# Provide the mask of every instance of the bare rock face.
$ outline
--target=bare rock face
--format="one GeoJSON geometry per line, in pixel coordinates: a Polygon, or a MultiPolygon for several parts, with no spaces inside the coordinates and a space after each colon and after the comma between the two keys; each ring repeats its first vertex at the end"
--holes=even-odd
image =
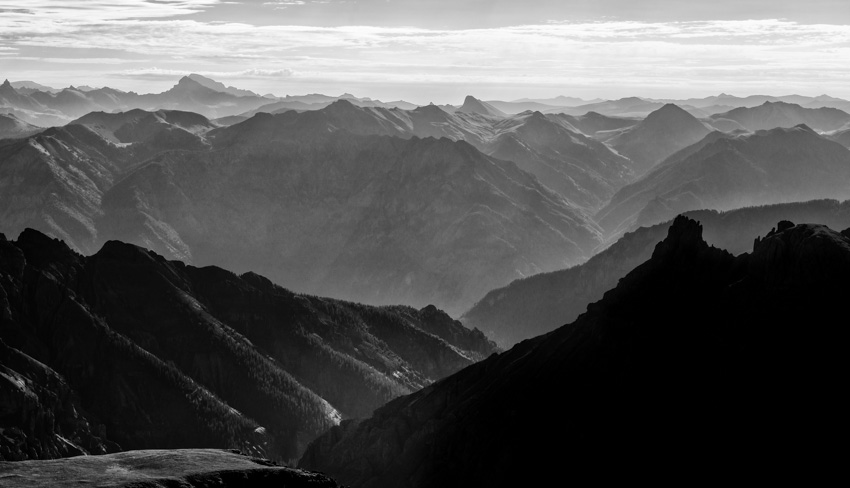
{"type": "Polygon", "coordinates": [[[266,460],[250,457],[234,451],[203,449],[183,449],[179,450],[142,450],[95,456],[84,456],[58,460],[0,463],[0,481],[12,483],[8,486],[27,486],[39,488],[71,487],[83,484],[109,488],[155,488],[165,486],[176,486],[188,488],[246,488],[250,487],[337,488],[338,484],[328,477],[321,474],[276,465],[266,460]]]}
{"type": "Polygon", "coordinates": [[[567,476],[574,480],[603,475],[626,479],[639,473],[661,478],[709,470],[715,474],[747,472],[762,475],[768,467],[793,465],[804,470],[832,458],[830,438],[847,433],[839,389],[846,370],[843,350],[849,335],[834,313],[850,291],[850,239],[821,225],[782,225],[756,244],[752,252],[736,256],[706,244],[700,223],[679,216],[648,260],[630,273],[574,323],[522,343],[420,391],[387,404],[368,419],[343,423],[315,441],[301,459],[301,467],[320,470],[351,486],[531,486],[567,476]]]}

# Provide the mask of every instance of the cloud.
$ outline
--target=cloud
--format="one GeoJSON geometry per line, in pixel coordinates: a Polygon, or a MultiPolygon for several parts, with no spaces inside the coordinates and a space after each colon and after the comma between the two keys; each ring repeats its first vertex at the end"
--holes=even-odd
{"type": "Polygon", "coordinates": [[[176,77],[181,77],[193,73],[217,79],[269,78],[274,79],[289,78],[295,75],[294,71],[290,69],[271,69],[253,68],[237,71],[190,71],[175,69],[163,69],[156,67],[124,70],[113,74],[111,76],[145,79],[166,79],[170,80],[176,77]]]}
{"type": "Polygon", "coordinates": [[[45,17],[68,22],[79,21],[94,23],[103,21],[129,19],[171,17],[196,13],[224,2],[217,0],[80,0],[72,2],[65,0],[28,0],[25,8],[20,8],[21,4],[20,0],[0,0],[0,12],[41,18],[45,17]]]}
{"type": "MultiPolygon", "coordinates": [[[[322,27],[202,21],[183,17],[218,3],[214,0],[97,0],[85,3],[86,8],[63,8],[60,1],[32,0],[25,11],[8,11],[0,15],[0,54],[33,72],[64,63],[55,55],[44,56],[46,49],[68,53],[64,64],[98,62],[85,57],[87,52],[108,46],[111,53],[92,57],[103,60],[103,70],[90,70],[92,84],[98,76],[123,77],[128,80],[164,80],[192,72],[223,79],[244,80],[284,80],[306,84],[357,84],[381,86],[466,85],[549,87],[592,87],[613,95],[616,88],[640,92],[639,88],[715,92],[743,87],[773,87],[781,91],[829,92],[838,96],[850,96],[846,82],[850,77],[850,25],[803,24],[785,20],[658,22],[617,21],[563,22],[476,29],[437,29],[367,26],[322,27]],[[155,59],[156,68],[116,71],[105,66],[120,61],[122,53],[129,59],[155,59]]],[[[12,1],[0,0],[0,9],[11,9],[12,1]]]]}

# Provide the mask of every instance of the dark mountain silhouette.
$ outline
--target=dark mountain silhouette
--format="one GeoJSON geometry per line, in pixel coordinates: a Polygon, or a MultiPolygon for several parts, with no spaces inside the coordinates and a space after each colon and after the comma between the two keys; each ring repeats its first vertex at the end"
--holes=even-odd
{"type": "Polygon", "coordinates": [[[199,447],[230,447],[278,459],[295,459],[310,440],[344,417],[369,415],[374,408],[397,396],[411,392],[489,355],[496,347],[479,331],[469,330],[431,306],[419,311],[408,307],[379,308],[295,294],[252,272],[240,276],[216,267],[194,268],[131,245],[111,240],[90,258],[74,253],[64,243],[28,229],[13,243],[0,236],[0,334],[1,379],[13,388],[13,396],[2,404],[0,450],[4,459],[48,458],[83,453],[101,453],[124,449],[199,447]]]}
{"type": "Polygon", "coordinates": [[[4,114],[0,113],[0,139],[24,138],[35,134],[43,130],[41,127],[37,127],[22,120],[12,114],[4,114]]]}
{"type": "Polygon", "coordinates": [[[778,102],[768,102],[759,106],[750,108],[742,107],[723,113],[713,115],[711,119],[722,119],[735,121],[750,131],[771,129],[779,127],[788,128],[804,124],[817,131],[832,131],[841,128],[850,122],[850,114],[834,108],[805,108],[792,103],[778,102]]]}
{"type": "Polygon", "coordinates": [[[464,101],[463,105],[457,109],[457,112],[473,114],[477,114],[494,117],[505,117],[507,114],[487,103],[477,99],[472,96],[467,96],[464,101]]]}
{"type": "Polygon", "coordinates": [[[98,456],[83,456],[53,461],[21,461],[4,465],[2,477],[12,479],[16,485],[38,488],[53,488],[90,485],[102,487],[127,488],[159,488],[165,486],[178,486],[182,488],[238,488],[282,486],[290,488],[339,488],[338,484],[322,474],[276,465],[267,460],[248,456],[236,451],[205,449],[182,449],[178,450],[143,450],[98,456]]]}
{"type": "Polygon", "coordinates": [[[830,441],[844,416],[839,389],[847,331],[836,322],[835,308],[850,291],[850,238],[821,225],[782,223],[762,239],[756,239],[752,252],[738,256],[706,245],[698,222],[678,217],[648,261],[634,270],[576,321],[466,369],[427,388],[384,405],[370,419],[344,422],[312,443],[298,465],[320,470],[351,486],[542,486],[554,479],[608,476],[625,480],[644,473],[657,479],[707,472],[717,476],[740,475],[770,476],[773,468],[794,466],[809,476],[811,468],[835,458],[830,441]]]}
{"type": "Polygon", "coordinates": [[[844,147],[819,135],[806,126],[798,126],[790,129],[780,128],[740,136],[712,134],[706,143],[700,142],[696,151],[689,149],[660,164],[641,179],[619,190],[608,205],[597,214],[597,221],[612,235],[644,225],[650,225],[670,219],[678,213],[695,209],[728,210],[741,207],[827,198],[846,199],[850,194],[850,152],[844,147]]]}
{"type": "MultiPolygon", "coordinates": [[[[506,286],[489,292],[461,317],[465,325],[481,329],[503,347],[509,347],[522,340],[549,332],[563,324],[574,320],[587,309],[587,305],[602,298],[604,292],[614,287],[622,277],[649,258],[656,244],[664,238],[671,223],[667,222],[627,233],[609,247],[580,265],[550,273],[545,273],[517,280],[506,286]]],[[[807,202],[750,207],[723,212],[704,210],[687,212],[685,216],[702,222],[706,242],[736,254],[748,251],[754,239],[769,232],[776,222],[785,219],[797,222],[816,222],[834,228],[850,228],[850,201],[818,200],[807,202]]]]}
{"type": "Polygon", "coordinates": [[[668,104],[651,113],[642,121],[617,133],[605,137],[606,142],[622,154],[632,160],[635,173],[639,175],[648,171],[656,164],[677,151],[693,144],[704,138],[711,131],[704,124],[678,106],[672,104],[668,104]]]}

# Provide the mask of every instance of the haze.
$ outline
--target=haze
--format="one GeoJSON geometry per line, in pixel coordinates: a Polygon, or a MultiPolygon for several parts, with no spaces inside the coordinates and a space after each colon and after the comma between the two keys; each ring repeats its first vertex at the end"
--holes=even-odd
{"type": "Polygon", "coordinates": [[[313,0],[235,1],[203,0],[98,0],[75,2],[55,0],[0,0],[0,66],[7,77],[61,87],[70,83],[112,87],[145,93],[166,90],[182,75],[194,71],[252,91],[281,95],[320,92],[335,94],[346,92],[387,100],[404,99],[416,103],[459,103],[468,92],[482,98],[514,99],[563,95],[608,99],[634,95],[661,98],[706,96],[723,91],[737,95],[793,93],[850,97],[847,81],[850,70],[850,13],[843,1],[745,1],[677,2],[670,0],[639,2],[617,0],[565,2],[545,0],[526,2],[470,0],[452,1],[313,0]]]}

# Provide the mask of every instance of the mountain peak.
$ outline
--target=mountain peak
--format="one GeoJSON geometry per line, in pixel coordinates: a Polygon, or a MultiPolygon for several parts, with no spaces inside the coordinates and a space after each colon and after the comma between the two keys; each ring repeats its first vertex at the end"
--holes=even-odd
{"type": "Polygon", "coordinates": [[[465,99],[463,105],[456,111],[464,113],[474,113],[491,116],[504,117],[506,116],[506,114],[487,103],[477,99],[469,94],[465,99]]]}
{"type": "Polygon", "coordinates": [[[236,88],[231,86],[229,87],[222,83],[199,74],[193,73],[185,77],[198,84],[210,89],[218,92],[231,94],[237,96],[258,96],[257,94],[251,91],[236,88]]]}
{"type": "Polygon", "coordinates": [[[668,231],[667,237],[661,242],[657,244],[652,256],[653,260],[668,257],[672,257],[708,248],[708,245],[703,238],[703,228],[700,223],[683,215],[679,215],[674,220],[668,231]]]}
{"type": "Polygon", "coordinates": [[[181,77],[176,86],[190,87],[199,86],[203,86],[199,82],[192,77],[192,75],[188,75],[190,76],[185,76],[181,77]]]}

